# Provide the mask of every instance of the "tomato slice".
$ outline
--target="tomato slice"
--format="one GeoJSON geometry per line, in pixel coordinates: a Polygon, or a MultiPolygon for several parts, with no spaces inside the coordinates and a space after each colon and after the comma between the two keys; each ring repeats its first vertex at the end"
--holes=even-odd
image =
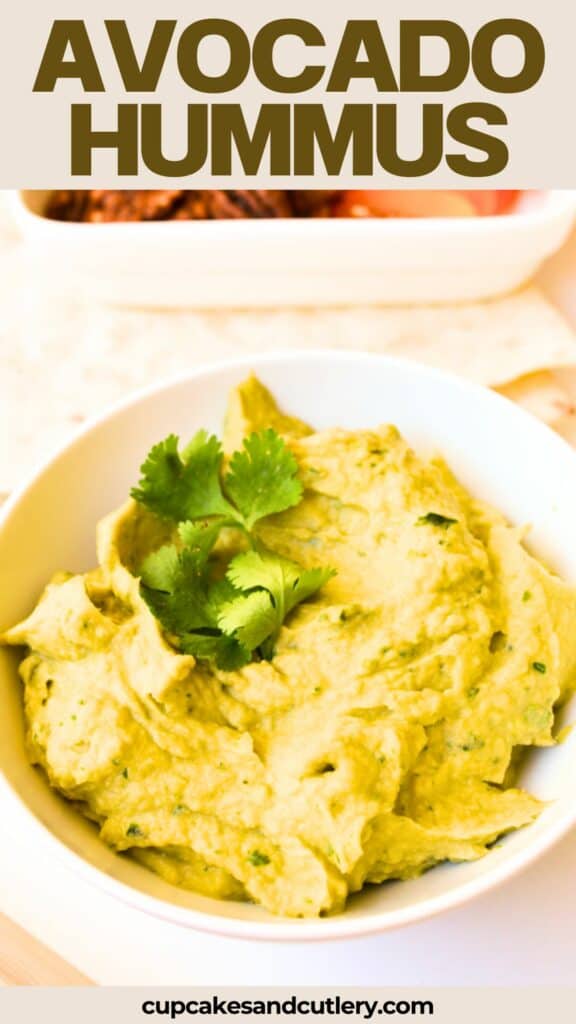
{"type": "Polygon", "coordinates": [[[498,215],[509,211],[513,206],[517,200],[520,193],[518,190],[478,190],[472,191],[462,192],[476,208],[479,215],[483,216],[498,215]]]}
{"type": "Polygon", "coordinates": [[[382,190],[354,190],[344,192],[334,208],[334,216],[341,217],[459,217],[499,215],[510,210],[519,195],[518,191],[500,190],[459,191],[421,190],[392,191],[382,190]]]}

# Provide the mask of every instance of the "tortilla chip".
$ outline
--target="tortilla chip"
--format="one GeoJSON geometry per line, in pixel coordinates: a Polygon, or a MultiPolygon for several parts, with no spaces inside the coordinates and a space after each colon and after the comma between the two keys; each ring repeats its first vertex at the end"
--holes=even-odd
{"type": "Polygon", "coordinates": [[[574,392],[562,378],[562,374],[546,371],[541,371],[521,378],[497,389],[501,394],[524,407],[528,412],[550,425],[554,426],[566,418],[572,421],[575,417],[574,392]]]}

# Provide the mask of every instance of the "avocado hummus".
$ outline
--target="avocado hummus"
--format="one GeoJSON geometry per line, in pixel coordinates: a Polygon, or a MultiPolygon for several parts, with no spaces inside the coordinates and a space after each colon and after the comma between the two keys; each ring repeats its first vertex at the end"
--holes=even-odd
{"type": "MultiPolygon", "coordinates": [[[[309,567],[328,564],[337,571],[312,599],[299,605],[284,621],[271,660],[256,659],[239,670],[223,671],[175,649],[142,598],[137,573],[143,557],[165,542],[168,527],[132,499],[98,525],[98,568],[83,575],[59,574],[50,582],[31,616],[4,634],[3,642],[27,647],[21,664],[30,759],[43,768],[51,784],[98,825],[102,839],[117,851],[127,851],[171,883],[216,898],[254,901],[279,915],[312,916],[342,910],[348,895],[367,884],[414,877],[438,862],[479,859],[500,835],[531,822],[542,808],[538,800],[514,785],[514,766],[521,748],[553,744],[554,710],[572,687],[576,669],[576,593],[526,552],[521,531],[465,492],[441,460],[421,461],[392,426],[361,430],[313,430],[282,413],[264,387],[252,377],[232,393],[225,428],[226,453],[254,431],[270,425],[282,435],[296,458],[305,495],[297,506],[259,522],[258,538],[271,551],[309,567]]],[[[241,543],[231,530],[219,544],[241,543]]]]}

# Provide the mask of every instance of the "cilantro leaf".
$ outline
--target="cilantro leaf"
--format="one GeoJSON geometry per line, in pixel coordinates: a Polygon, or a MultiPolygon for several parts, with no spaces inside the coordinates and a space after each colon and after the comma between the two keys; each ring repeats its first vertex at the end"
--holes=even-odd
{"type": "Polygon", "coordinates": [[[217,624],[208,599],[208,576],[207,569],[208,559],[221,527],[219,521],[206,523],[185,522],[180,524],[178,531],[183,547],[179,548],[176,544],[165,545],[149,555],[140,568],[142,597],[167,631],[177,634],[195,629],[210,627],[217,624]]]}
{"type": "MultiPolygon", "coordinates": [[[[268,639],[273,643],[286,617],[294,607],[317,592],[334,574],[334,570],[330,568],[318,568],[306,570],[296,563],[262,549],[258,551],[254,550],[237,555],[230,563],[226,577],[238,590],[249,591],[265,590],[270,594],[274,612],[273,628],[269,630],[268,639]]],[[[268,643],[267,652],[271,649],[268,643]]]]}
{"type": "Polygon", "coordinates": [[[336,571],[330,567],[318,567],[308,570],[300,571],[298,577],[293,580],[292,584],[285,593],[285,605],[287,614],[298,604],[310,597],[311,597],[335,575],[336,571]]]}
{"type": "Polygon", "coordinates": [[[229,470],[224,482],[226,493],[233,502],[243,518],[246,528],[250,531],[258,520],[266,516],[278,513],[298,504],[302,496],[302,485],[297,476],[298,466],[295,458],[279,435],[272,428],[259,433],[254,433],[244,440],[242,450],[235,452],[230,459],[229,470]]]}
{"type": "Polygon", "coordinates": [[[250,662],[252,657],[252,651],[244,646],[234,637],[221,634],[213,634],[189,633],[181,637],[180,644],[181,650],[201,660],[214,661],[219,668],[225,671],[231,671],[242,667],[250,662]]]}
{"type": "Polygon", "coordinates": [[[268,590],[273,598],[276,608],[285,615],[299,603],[312,595],[336,573],[332,568],[317,568],[306,570],[297,563],[263,549],[241,553],[232,560],[226,576],[236,588],[244,591],[260,588],[268,590]]]}
{"type": "Polygon", "coordinates": [[[251,651],[259,647],[277,628],[277,616],[270,594],[265,590],[255,590],[246,595],[239,594],[221,606],[218,616],[218,624],[224,633],[235,637],[251,651]]]}
{"type": "Polygon", "coordinates": [[[207,608],[204,564],[196,552],[187,549],[179,550],[173,545],[166,545],[147,557],[141,568],[141,593],[147,605],[168,632],[178,634],[191,630],[211,627],[213,622],[207,608]]]}
{"type": "Polygon", "coordinates": [[[209,580],[208,557],[222,525],[218,522],[196,524],[189,522],[180,524],[178,531],[183,548],[172,545],[166,545],[149,555],[141,567],[141,592],[145,602],[166,631],[177,636],[179,649],[200,659],[215,662],[219,668],[229,670],[241,667],[250,661],[252,649],[233,636],[220,629],[218,619],[220,609],[239,595],[231,583],[225,579],[214,583],[209,580]]]}
{"type": "Polygon", "coordinates": [[[145,587],[169,593],[173,592],[182,581],[183,570],[190,577],[201,577],[210,554],[221,528],[220,522],[203,522],[194,524],[189,521],[179,524],[178,533],[184,547],[180,549],[174,544],[167,544],[148,555],[141,567],[140,574],[145,587]]]}
{"type": "Polygon", "coordinates": [[[178,527],[178,534],[184,547],[197,558],[199,566],[205,565],[222,529],[222,521],[219,517],[210,521],[193,522],[189,521],[181,522],[178,527]]]}
{"type": "Polygon", "coordinates": [[[145,587],[167,593],[172,593],[177,584],[180,572],[180,566],[179,551],[173,543],[161,547],[146,557],[140,568],[141,582],[145,587]]]}
{"type": "Polygon", "coordinates": [[[198,432],[181,454],[178,449],[179,441],[177,435],[171,435],[152,448],[141,468],[141,479],[138,486],[132,489],[131,496],[163,519],[179,522],[217,515],[226,516],[233,515],[234,511],[222,493],[220,474],[222,459],[222,449],[219,440],[202,430],[198,432]]]}
{"type": "Polygon", "coordinates": [[[140,470],[142,475],[139,485],[131,490],[132,497],[136,500],[161,514],[166,502],[170,501],[173,488],[178,479],[181,467],[178,451],[178,437],[172,434],[151,448],[140,470]]]}

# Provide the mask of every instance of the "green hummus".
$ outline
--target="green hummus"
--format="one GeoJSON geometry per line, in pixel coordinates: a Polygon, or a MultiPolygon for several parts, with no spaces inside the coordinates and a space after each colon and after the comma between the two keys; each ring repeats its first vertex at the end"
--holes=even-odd
{"type": "MultiPolygon", "coordinates": [[[[299,606],[284,622],[272,661],[257,660],[234,672],[212,669],[173,649],[140,594],[136,570],[144,556],[166,540],[166,527],[131,500],[98,526],[98,568],[84,575],[59,574],[50,582],[31,616],[2,638],[28,650],[21,664],[30,758],[44,769],[51,784],[95,821],[106,844],[136,857],[173,884],[217,898],[253,900],[279,915],[310,916],[341,910],[348,895],[367,884],[414,877],[438,862],[480,858],[499,835],[533,821],[541,809],[537,799],[515,787],[512,768],[520,748],[553,744],[554,709],[573,685],[576,667],[576,593],[524,550],[521,532],[464,491],[441,460],[421,461],[392,426],[356,431],[314,431],[281,413],[265,389],[252,378],[232,394],[225,432],[227,452],[252,431],[270,425],[282,434],[296,457],[305,491],[299,506],[260,522],[257,533],[268,548],[309,568],[323,563],[338,570],[315,598],[299,606]]],[[[233,531],[220,543],[235,544],[233,531]]]]}

